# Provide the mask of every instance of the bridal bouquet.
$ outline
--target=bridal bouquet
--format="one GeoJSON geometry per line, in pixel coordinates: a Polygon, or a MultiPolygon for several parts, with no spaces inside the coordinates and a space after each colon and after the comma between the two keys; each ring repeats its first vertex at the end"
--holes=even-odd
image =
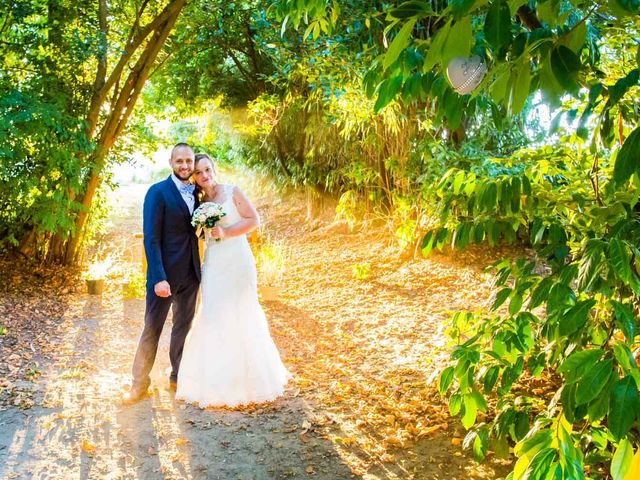
{"type": "Polygon", "coordinates": [[[226,214],[223,210],[221,205],[213,202],[206,202],[197,207],[193,213],[191,222],[192,226],[196,228],[196,234],[199,238],[203,228],[212,228],[220,219],[226,215],[226,214]]]}

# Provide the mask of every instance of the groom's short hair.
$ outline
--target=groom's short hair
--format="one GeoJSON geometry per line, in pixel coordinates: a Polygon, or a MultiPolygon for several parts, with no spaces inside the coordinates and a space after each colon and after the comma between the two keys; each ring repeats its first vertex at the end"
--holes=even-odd
{"type": "Polygon", "coordinates": [[[187,143],[183,142],[178,142],[180,143],[175,144],[171,151],[171,155],[170,158],[173,158],[174,153],[176,149],[183,148],[187,148],[191,150],[193,153],[193,147],[187,143]]]}

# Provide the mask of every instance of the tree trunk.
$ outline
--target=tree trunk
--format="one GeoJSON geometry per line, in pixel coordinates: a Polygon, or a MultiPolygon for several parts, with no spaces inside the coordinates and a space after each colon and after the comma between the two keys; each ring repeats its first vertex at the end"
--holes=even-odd
{"type": "MultiPolygon", "coordinates": [[[[77,262],[84,235],[88,217],[95,194],[101,183],[105,161],[110,150],[124,129],[158,55],[165,43],[184,5],[187,0],[176,0],[168,4],[165,8],[150,24],[138,31],[138,19],[136,19],[130,40],[113,72],[106,78],[106,66],[99,66],[94,85],[95,89],[87,119],[87,133],[90,139],[94,137],[101,111],[111,89],[114,88],[110,111],[99,133],[96,150],[87,161],[91,171],[83,193],[78,201],[83,205],[76,218],[74,230],[66,245],[64,261],[67,265],[77,262]],[[135,53],[151,33],[151,37],[146,43],[136,63],[120,88],[120,82],[125,68],[130,62],[135,53]]],[[[100,6],[101,28],[106,29],[106,24],[102,22],[106,15],[106,4],[101,0],[100,6]]]]}

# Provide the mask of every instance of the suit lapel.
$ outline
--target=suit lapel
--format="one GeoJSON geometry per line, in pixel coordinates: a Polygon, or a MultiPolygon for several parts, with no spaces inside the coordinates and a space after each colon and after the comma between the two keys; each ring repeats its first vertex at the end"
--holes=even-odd
{"type": "Polygon", "coordinates": [[[170,175],[170,177],[167,180],[168,188],[172,195],[176,203],[182,211],[186,218],[190,221],[191,217],[188,207],[186,203],[178,189],[170,175]]]}

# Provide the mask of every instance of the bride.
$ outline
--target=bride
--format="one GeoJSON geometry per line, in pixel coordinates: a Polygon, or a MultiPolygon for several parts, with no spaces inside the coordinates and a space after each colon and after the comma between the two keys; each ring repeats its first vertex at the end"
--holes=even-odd
{"type": "Polygon", "coordinates": [[[206,154],[197,154],[195,158],[194,179],[201,193],[201,202],[211,201],[220,204],[226,214],[213,228],[206,232],[206,247],[202,269],[201,302],[185,344],[178,376],[176,398],[196,404],[201,407],[214,406],[234,407],[245,404],[269,401],[283,394],[285,385],[290,375],[284,366],[270,334],[266,318],[258,301],[255,263],[246,235],[259,225],[258,213],[242,192],[235,186],[216,183],[213,162],[206,154]]]}

